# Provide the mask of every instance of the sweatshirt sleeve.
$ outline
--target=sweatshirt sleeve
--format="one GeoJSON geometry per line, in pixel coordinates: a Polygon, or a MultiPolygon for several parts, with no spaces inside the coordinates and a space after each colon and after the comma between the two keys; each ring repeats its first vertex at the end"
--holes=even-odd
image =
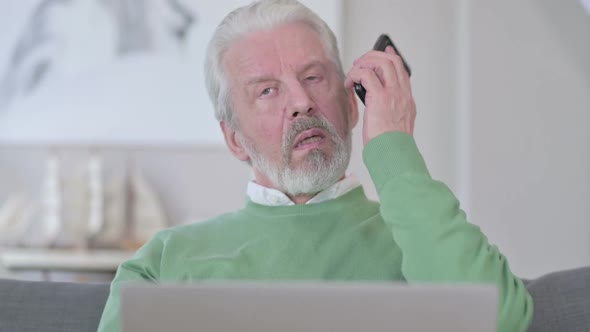
{"type": "Polygon", "coordinates": [[[498,331],[526,331],[533,316],[533,302],[522,281],[513,275],[506,259],[495,246],[490,245],[486,237],[477,226],[468,223],[464,212],[460,209],[458,200],[445,184],[431,178],[421,155],[412,136],[399,132],[392,132],[377,136],[364,147],[363,158],[379,194],[381,205],[381,213],[403,255],[402,272],[408,282],[479,282],[495,284],[499,291],[499,304],[498,331]]]}
{"type": "Polygon", "coordinates": [[[98,328],[98,332],[113,332],[120,331],[120,290],[122,285],[127,282],[151,282],[156,283],[160,276],[160,263],[164,246],[165,230],[157,235],[151,240],[138,250],[134,257],[120,265],[112,282],[111,281],[110,293],[105,306],[98,328]]]}

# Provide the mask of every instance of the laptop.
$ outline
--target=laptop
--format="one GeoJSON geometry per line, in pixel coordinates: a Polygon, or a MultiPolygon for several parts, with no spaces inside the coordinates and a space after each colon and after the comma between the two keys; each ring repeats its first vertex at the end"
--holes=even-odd
{"type": "Polygon", "coordinates": [[[232,331],[249,332],[324,332],[328,331],[347,332],[438,331],[470,332],[474,331],[489,332],[496,331],[498,301],[496,288],[491,285],[413,285],[389,283],[306,283],[207,282],[190,284],[126,284],[121,291],[121,332],[194,332],[228,332],[232,331]]]}

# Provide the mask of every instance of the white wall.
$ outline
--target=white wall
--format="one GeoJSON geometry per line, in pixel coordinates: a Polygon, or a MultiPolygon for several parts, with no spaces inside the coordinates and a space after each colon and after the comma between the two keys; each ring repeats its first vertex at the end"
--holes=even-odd
{"type": "Polygon", "coordinates": [[[472,115],[472,217],[509,258],[515,271],[527,276],[535,276],[548,271],[590,264],[590,17],[576,1],[506,1],[477,1],[472,7],[472,115]]]}

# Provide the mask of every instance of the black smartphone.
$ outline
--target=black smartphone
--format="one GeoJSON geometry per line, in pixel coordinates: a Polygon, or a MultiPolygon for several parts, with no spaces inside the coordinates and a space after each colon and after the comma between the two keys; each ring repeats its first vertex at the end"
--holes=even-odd
{"type": "MultiPolygon", "coordinates": [[[[395,51],[400,57],[407,72],[410,77],[411,75],[411,70],[409,66],[401,54],[396,47],[387,34],[381,34],[374,45],[373,50],[384,51],[388,45],[391,45],[395,51]]],[[[359,83],[355,83],[354,88],[357,95],[365,105],[365,99],[366,91],[364,87],[359,83]]]]}

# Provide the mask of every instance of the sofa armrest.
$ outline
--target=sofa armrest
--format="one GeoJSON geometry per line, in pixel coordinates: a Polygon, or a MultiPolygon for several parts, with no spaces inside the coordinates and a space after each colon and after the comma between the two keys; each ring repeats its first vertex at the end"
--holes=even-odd
{"type": "Polygon", "coordinates": [[[561,271],[548,274],[537,279],[528,281],[526,286],[534,301],[534,311],[533,320],[529,331],[587,331],[590,327],[590,267],[585,267],[576,269],[561,271]]]}
{"type": "Polygon", "coordinates": [[[99,323],[106,300],[109,294],[109,284],[93,284],[21,281],[17,280],[0,279],[0,331],[17,331],[21,332],[36,331],[52,332],[57,331],[73,332],[96,331],[99,323]]]}

